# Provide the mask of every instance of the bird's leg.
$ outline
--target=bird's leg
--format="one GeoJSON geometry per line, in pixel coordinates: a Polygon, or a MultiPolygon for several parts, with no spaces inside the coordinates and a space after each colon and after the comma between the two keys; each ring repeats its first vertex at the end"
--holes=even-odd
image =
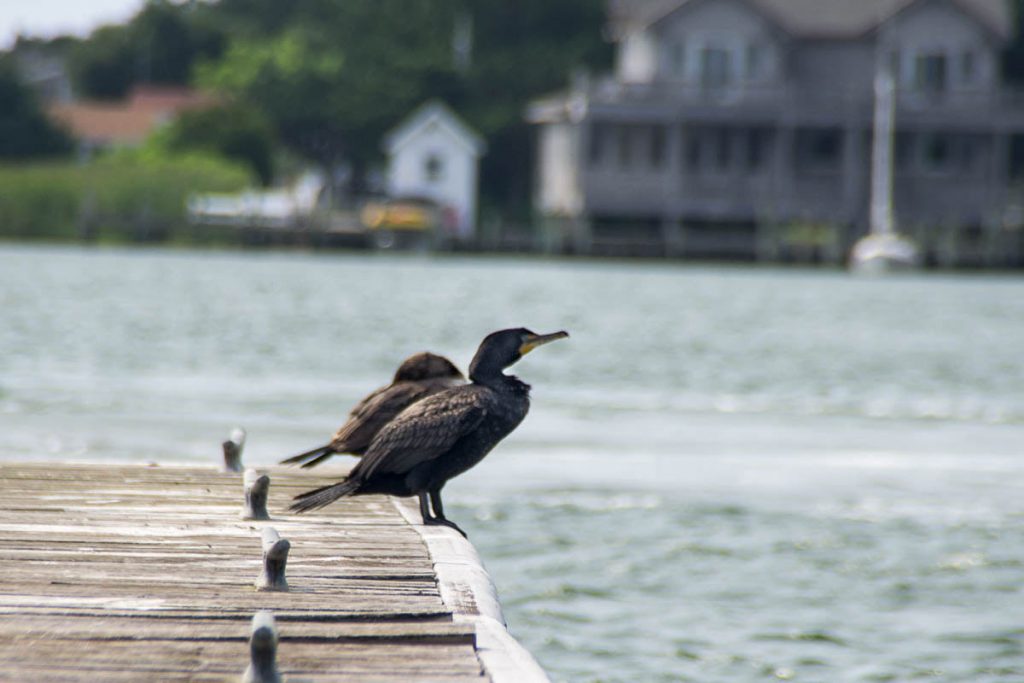
{"type": "MultiPolygon", "coordinates": [[[[444,517],[443,506],[440,495],[440,488],[429,491],[430,502],[434,512],[434,516],[428,519],[424,516],[424,525],[438,525],[450,527],[459,532],[463,537],[468,538],[467,534],[456,524],[444,517]]],[[[421,511],[424,505],[423,500],[424,494],[420,494],[421,498],[421,511]]]]}
{"type": "Polygon", "coordinates": [[[443,505],[440,494],[440,488],[436,489],[433,489],[428,492],[432,509],[436,518],[441,519],[446,519],[443,509],[443,505]]]}
{"type": "Polygon", "coordinates": [[[424,525],[428,525],[435,519],[430,510],[427,494],[425,492],[418,495],[420,511],[424,525]]]}

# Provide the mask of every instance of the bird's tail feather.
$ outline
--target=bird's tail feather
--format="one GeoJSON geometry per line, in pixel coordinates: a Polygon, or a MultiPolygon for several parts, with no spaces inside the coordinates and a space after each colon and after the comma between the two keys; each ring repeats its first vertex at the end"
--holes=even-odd
{"type": "Polygon", "coordinates": [[[289,510],[295,512],[300,513],[323,507],[342,497],[353,494],[358,488],[361,482],[351,479],[310,491],[296,496],[289,510]]]}
{"type": "Polygon", "coordinates": [[[302,468],[311,468],[330,458],[335,454],[335,450],[327,450],[301,465],[302,468]]]}
{"type": "Polygon", "coordinates": [[[304,463],[302,467],[308,467],[319,462],[332,454],[330,444],[326,444],[290,457],[281,461],[281,464],[291,464],[304,463]]]}

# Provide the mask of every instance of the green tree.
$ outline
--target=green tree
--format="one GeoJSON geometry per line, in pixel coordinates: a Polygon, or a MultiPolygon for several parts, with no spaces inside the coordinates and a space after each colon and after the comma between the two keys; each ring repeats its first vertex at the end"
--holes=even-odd
{"type": "Polygon", "coordinates": [[[79,95],[86,97],[106,99],[119,99],[125,95],[134,81],[135,68],[135,58],[130,34],[126,28],[118,26],[105,26],[94,31],[88,39],[79,43],[72,49],[69,63],[71,74],[79,95]]]}
{"type": "Polygon", "coordinates": [[[143,77],[158,82],[181,82],[187,78],[251,105],[271,122],[279,141],[301,156],[328,167],[343,159],[355,165],[357,173],[380,159],[382,136],[423,101],[436,97],[445,101],[486,137],[489,151],[482,161],[481,190],[485,205],[527,213],[533,160],[532,132],[522,116],[530,99],[565,88],[571,71],[579,65],[602,70],[610,64],[611,48],[601,37],[606,15],[604,0],[291,0],[224,0],[178,4],[169,0],[151,0],[128,27],[95,33],[78,52],[82,63],[76,67],[90,94],[119,95],[143,77]],[[452,38],[468,16],[471,20],[472,48],[468,61],[455,60],[452,38]]]}
{"type": "Polygon", "coordinates": [[[102,27],[75,47],[71,55],[72,72],[80,94],[89,97],[115,99],[123,97],[135,83],[151,83],[169,85],[183,85],[190,82],[193,66],[200,59],[213,59],[225,48],[227,27],[222,28],[213,21],[208,9],[194,3],[180,5],[167,0],[149,0],[140,12],[127,24],[102,27]]]}
{"type": "Polygon", "coordinates": [[[227,27],[219,28],[205,19],[206,15],[197,3],[176,4],[166,0],[148,0],[142,11],[134,18],[129,27],[136,63],[136,80],[148,83],[181,85],[190,83],[194,63],[201,58],[212,58],[221,54],[227,43],[226,32],[227,27]]]}
{"type": "Polygon", "coordinates": [[[530,100],[566,88],[572,71],[578,68],[600,70],[610,68],[612,48],[602,37],[606,19],[604,2],[596,0],[477,0],[471,4],[474,32],[474,56],[465,87],[466,96],[458,110],[488,139],[488,153],[481,161],[481,192],[487,203],[523,218],[529,213],[535,147],[530,126],[524,120],[525,109],[530,100]]]}
{"type": "Polygon", "coordinates": [[[0,159],[22,159],[63,155],[69,153],[74,146],[68,135],[48,120],[37,102],[31,90],[20,81],[10,59],[1,59],[0,64],[0,159]]]}
{"type": "MultiPolygon", "coordinates": [[[[271,10],[287,25],[269,38],[260,34],[261,26],[250,27],[252,34],[235,39],[221,59],[201,65],[197,72],[198,83],[254,103],[273,120],[283,141],[304,156],[329,167],[343,157],[361,168],[380,156],[381,137],[399,119],[432,94],[433,85],[452,81],[449,47],[452,11],[438,12],[439,3],[386,0],[344,3],[307,0],[289,4],[290,9],[271,10]]],[[[258,1],[233,0],[224,3],[227,9],[264,4],[258,1]]]]}
{"type": "Polygon", "coordinates": [[[157,134],[153,143],[170,152],[206,151],[248,166],[265,186],[273,180],[274,168],[274,136],[271,126],[266,118],[249,106],[231,104],[218,107],[184,112],[171,124],[157,134]]]}
{"type": "Polygon", "coordinates": [[[222,60],[212,64],[201,65],[198,71],[198,82],[205,87],[234,96],[240,101],[252,102],[261,113],[273,121],[282,138],[305,156],[325,164],[334,163],[340,156],[340,138],[329,96],[343,62],[341,54],[318,42],[315,37],[297,29],[292,29],[270,40],[236,40],[228,49],[222,60]]]}

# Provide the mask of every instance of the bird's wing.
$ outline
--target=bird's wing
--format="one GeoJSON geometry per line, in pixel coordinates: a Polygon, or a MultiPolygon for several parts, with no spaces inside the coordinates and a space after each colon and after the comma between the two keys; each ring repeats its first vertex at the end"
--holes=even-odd
{"type": "Polygon", "coordinates": [[[347,421],[333,436],[331,444],[334,449],[340,452],[357,451],[364,451],[380,429],[410,404],[431,393],[428,388],[412,382],[402,382],[384,387],[372,393],[353,408],[347,421]]]}
{"type": "Polygon", "coordinates": [[[385,394],[396,385],[390,384],[378,388],[366,396],[350,410],[349,417],[357,417],[365,413],[369,406],[379,399],[379,397],[385,394]]]}
{"type": "Polygon", "coordinates": [[[450,449],[461,438],[474,430],[485,417],[492,399],[487,388],[465,385],[440,392],[411,405],[385,426],[373,440],[363,459],[356,468],[364,478],[377,473],[403,474],[420,464],[435,459],[450,449]]]}

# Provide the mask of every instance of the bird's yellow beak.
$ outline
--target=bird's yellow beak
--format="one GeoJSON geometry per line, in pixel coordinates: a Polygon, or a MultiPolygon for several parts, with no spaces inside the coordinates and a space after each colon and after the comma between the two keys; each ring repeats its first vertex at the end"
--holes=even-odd
{"type": "Polygon", "coordinates": [[[567,332],[563,331],[559,331],[554,333],[540,335],[534,334],[527,337],[523,342],[519,348],[519,353],[522,357],[537,347],[569,336],[567,332]]]}

